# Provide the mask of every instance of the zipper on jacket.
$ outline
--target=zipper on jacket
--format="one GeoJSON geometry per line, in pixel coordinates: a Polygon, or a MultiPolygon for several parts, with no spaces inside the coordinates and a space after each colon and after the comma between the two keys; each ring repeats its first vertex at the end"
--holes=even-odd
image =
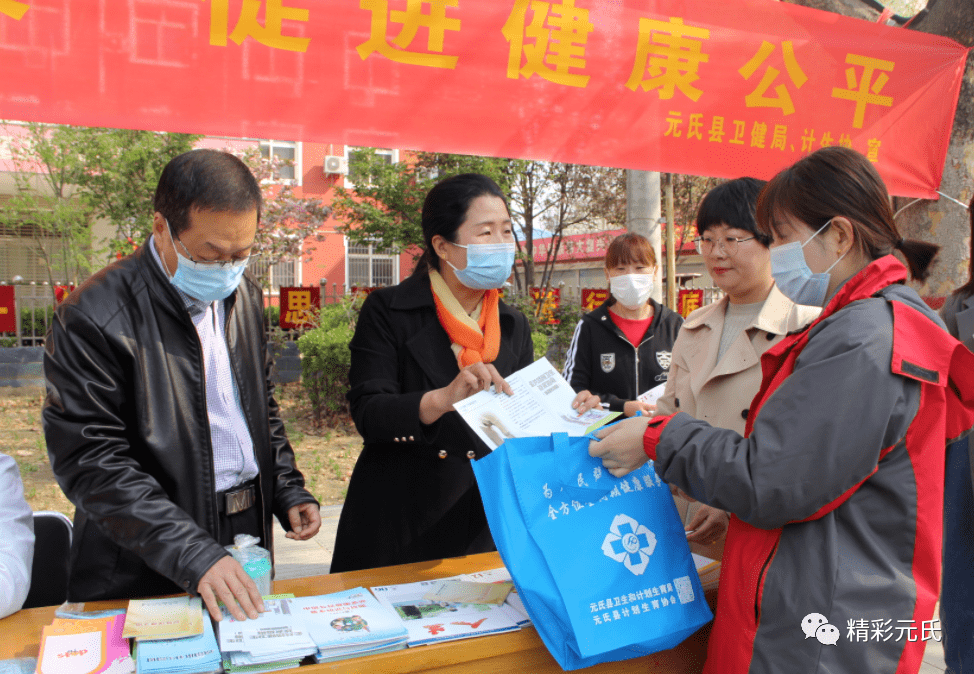
{"type": "Polygon", "coordinates": [[[755,610],[755,626],[759,625],[760,615],[760,602],[762,594],[762,587],[769,566],[777,550],[778,543],[777,540],[762,566],[758,579],[755,596],[755,602],[754,606],[755,610]]]}

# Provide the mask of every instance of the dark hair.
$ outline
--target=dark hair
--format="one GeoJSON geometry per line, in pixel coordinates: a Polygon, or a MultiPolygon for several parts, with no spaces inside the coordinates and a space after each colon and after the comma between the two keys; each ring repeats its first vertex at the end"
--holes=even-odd
{"type": "Polygon", "coordinates": [[[261,189],[251,171],[240,159],[229,153],[210,149],[198,149],[181,154],[171,160],[162,171],[155,194],[154,208],[166,218],[177,236],[189,227],[189,210],[240,213],[255,209],[260,220],[262,201],[261,189]]]}
{"type": "Polygon", "coordinates": [[[898,250],[903,254],[913,278],[922,281],[929,275],[928,268],[939,249],[937,245],[901,237],[895,224],[887,190],[877,171],[865,156],[851,149],[840,146],[829,146],[820,149],[777,174],[765,187],[757,201],[757,223],[759,230],[767,234],[779,234],[778,224],[782,218],[789,215],[803,222],[816,231],[837,216],[846,217],[852,225],[855,233],[855,245],[866,258],[874,260],[898,250]]]}
{"type": "MultiPolygon", "coordinates": [[[[620,264],[624,265],[641,263],[654,268],[658,265],[655,252],[649,240],[640,234],[630,232],[618,236],[607,246],[604,262],[606,271],[620,264]]],[[[616,303],[616,298],[612,295],[610,290],[609,296],[604,305],[608,307],[616,303]]]]}
{"type": "Polygon", "coordinates": [[[969,279],[965,284],[957,288],[952,294],[966,297],[974,295],[974,198],[973,196],[968,207],[968,211],[970,222],[970,249],[969,272],[969,279]]]}
{"type": "Polygon", "coordinates": [[[507,208],[506,198],[499,186],[490,178],[481,174],[465,173],[441,180],[429,190],[424,201],[422,212],[422,227],[425,249],[412,275],[427,274],[431,268],[439,271],[439,259],[433,248],[432,239],[438,235],[452,242],[457,241],[457,231],[466,218],[471,202],[478,197],[486,195],[495,196],[503,200],[507,208]]]}
{"type": "Polygon", "coordinates": [[[709,228],[725,224],[729,227],[751,233],[767,249],[772,239],[768,234],[758,230],[755,218],[757,198],[767,182],[749,177],[743,177],[722,183],[707,193],[701,202],[697,213],[696,226],[698,235],[702,236],[709,228]]]}

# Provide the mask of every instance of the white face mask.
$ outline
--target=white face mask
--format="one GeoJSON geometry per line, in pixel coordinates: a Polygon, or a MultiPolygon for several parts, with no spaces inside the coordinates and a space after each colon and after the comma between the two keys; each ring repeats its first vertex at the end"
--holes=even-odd
{"type": "Polygon", "coordinates": [[[610,277],[610,290],[612,295],[621,304],[629,309],[635,309],[645,304],[652,294],[654,280],[652,274],[626,274],[618,276],[610,277]]]}
{"type": "Polygon", "coordinates": [[[796,304],[823,307],[830,278],[829,271],[849,252],[843,253],[825,272],[814,274],[808,266],[803,253],[803,248],[831,223],[831,219],[803,243],[793,242],[770,249],[771,274],[779,290],[796,304]]]}

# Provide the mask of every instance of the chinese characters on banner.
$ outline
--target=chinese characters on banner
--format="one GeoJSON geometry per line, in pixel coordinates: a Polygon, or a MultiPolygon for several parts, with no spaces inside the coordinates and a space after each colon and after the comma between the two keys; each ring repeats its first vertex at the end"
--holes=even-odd
{"type": "Polygon", "coordinates": [[[680,289],[678,295],[678,309],[681,316],[685,318],[693,311],[703,306],[704,298],[704,290],[699,289],[680,289]]]}
{"type": "MultiPolygon", "coordinates": [[[[556,324],[559,322],[554,316],[554,312],[558,307],[560,303],[560,288],[549,288],[546,293],[542,302],[540,309],[537,313],[539,321],[546,324],[556,324]]],[[[542,292],[540,288],[535,287],[530,289],[530,296],[533,301],[537,302],[542,292]]]]}
{"type": "Polygon", "coordinates": [[[4,285],[0,287],[0,333],[7,332],[13,333],[17,332],[16,311],[15,290],[14,286],[8,286],[4,285]]]}
{"type": "Polygon", "coordinates": [[[594,310],[600,306],[608,299],[609,293],[608,289],[595,289],[585,288],[581,290],[581,305],[583,309],[588,312],[594,310]]]}
{"type": "Polygon", "coordinates": [[[701,175],[767,178],[808,153],[827,145],[851,146],[873,160],[893,194],[931,198],[938,188],[968,50],[949,39],[767,0],[663,0],[648,4],[640,0],[201,0],[106,0],[69,4],[68,0],[0,0],[0,118],[325,142],[549,160],[701,175]]]}
{"type": "Polygon", "coordinates": [[[280,313],[279,324],[282,329],[290,329],[313,326],[317,312],[320,307],[320,287],[316,286],[307,287],[280,287],[280,313]]]}

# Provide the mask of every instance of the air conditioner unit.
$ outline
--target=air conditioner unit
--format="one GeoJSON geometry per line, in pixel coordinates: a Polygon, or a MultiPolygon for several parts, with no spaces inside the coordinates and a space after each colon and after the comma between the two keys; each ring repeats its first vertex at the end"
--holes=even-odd
{"type": "Polygon", "coordinates": [[[327,174],[333,174],[348,175],[348,160],[342,156],[326,156],[324,160],[324,172],[327,174]]]}

